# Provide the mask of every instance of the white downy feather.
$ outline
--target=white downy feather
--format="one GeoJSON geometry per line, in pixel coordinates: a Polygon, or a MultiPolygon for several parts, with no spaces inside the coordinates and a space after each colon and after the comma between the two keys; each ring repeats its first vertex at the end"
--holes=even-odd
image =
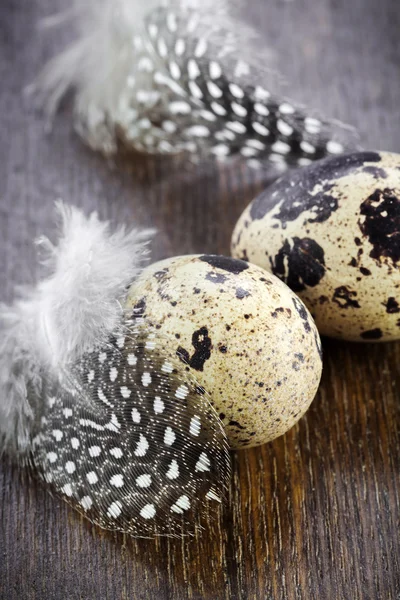
{"type": "Polygon", "coordinates": [[[119,325],[123,312],[121,303],[127,287],[139,273],[147,252],[146,244],[153,231],[126,230],[123,225],[112,232],[109,222],[101,222],[95,212],[86,217],[79,209],[57,202],[57,213],[61,220],[61,229],[58,243],[54,245],[46,238],[38,239],[38,244],[46,252],[43,262],[48,275],[34,287],[21,291],[20,297],[12,306],[0,305],[0,452],[6,448],[23,453],[29,445],[29,429],[40,401],[42,387],[46,378],[56,378],[71,366],[84,354],[102,344],[119,325]]]}
{"type": "Polygon", "coordinates": [[[51,120],[62,98],[70,88],[74,88],[76,92],[75,112],[78,126],[85,129],[89,144],[108,153],[115,151],[116,145],[114,126],[114,118],[118,109],[122,90],[126,83],[135,55],[132,39],[135,33],[141,31],[145,14],[153,7],[159,5],[159,0],[73,0],[71,8],[64,13],[48,19],[42,25],[59,26],[71,20],[75,31],[75,38],[66,49],[48,63],[38,80],[28,89],[42,98],[48,116],[51,120]]]}

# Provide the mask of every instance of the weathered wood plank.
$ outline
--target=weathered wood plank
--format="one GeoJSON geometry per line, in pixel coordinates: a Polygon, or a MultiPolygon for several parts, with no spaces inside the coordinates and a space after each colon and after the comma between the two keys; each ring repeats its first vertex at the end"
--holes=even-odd
{"type": "MultiPolygon", "coordinates": [[[[124,599],[297,600],[398,600],[400,596],[400,373],[400,344],[358,346],[325,341],[325,371],[319,393],[306,417],[287,435],[266,446],[233,455],[234,471],[231,496],[219,523],[191,540],[134,540],[98,531],[40,488],[29,484],[24,476],[3,461],[0,472],[0,598],[6,600],[124,599]]],[[[41,119],[20,95],[56,42],[34,31],[38,18],[63,5],[61,0],[3,0],[0,9],[0,241],[1,247],[0,284],[2,300],[11,298],[12,283],[31,281],[35,267],[30,239],[51,226],[51,203],[59,196],[90,209],[97,208],[103,217],[159,227],[153,258],[192,252],[229,252],[230,231],[244,206],[263,186],[262,177],[236,165],[222,170],[210,165],[184,170],[154,159],[135,159],[110,168],[103,159],[87,151],[70,130],[68,108],[62,113],[51,136],[44,136],[41,119]]],[[[276,51],[277,65],[289,80],[287,93],[359,128],[364,146],[399,151],[400,93],[400,5],[394,0],[319,0],[271,0],[243,3],[247,19],[255,22],[276,51]]]]}

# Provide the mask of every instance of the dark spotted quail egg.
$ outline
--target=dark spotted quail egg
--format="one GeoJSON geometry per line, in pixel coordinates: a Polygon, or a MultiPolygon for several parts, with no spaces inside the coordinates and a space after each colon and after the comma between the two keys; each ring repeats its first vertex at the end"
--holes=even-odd
{"type": "Polygon", "coordinates": [[[236,448],[254,446],[267,442],[284,433],[304,414],[315,395],[320,380],[322,365],[319,335],[308,311],[295,294],[278,279],[261,268],[233,258],[210,255],[192,255],[172,258],[154,264],[147,268],[131,287],[127,302],[128,313],[144,318],[168,338],[171,350],[192,370],[199,384],[207,390],[225,427],[231,446],[236,448]]]}
{"type": "Polygon", "coordinates": [[[232,254],[269,270],[285,282],[308,305],[321,334],[356,341],[381,341],[400,338],[400,155],[376,152],[359,152],[323,160],[283,176],[252,202],[242,214],[235,228],[232,239],[232,254]]]}

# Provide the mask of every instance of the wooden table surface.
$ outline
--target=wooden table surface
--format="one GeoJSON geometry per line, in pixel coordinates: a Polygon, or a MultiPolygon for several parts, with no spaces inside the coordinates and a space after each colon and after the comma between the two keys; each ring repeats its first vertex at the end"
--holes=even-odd
{"type": "MultiPolygon", "coordinates": [[[[84,521],[67,506],[26,481],[25,476],[3,461],[0,471],[0,599],[5,600],[181,600],[185,599],[304,600],[400,600],[400,342],[380,345],[355,345],[326,340],[324,372],[320,390],[308,414],[285,436],[266,446],[234,454],[232,491],[220,521],[193,541],[137,540],[102,532],[84,521]]],[[[51,135],[44,135],[42,118],[22,96],[22,91],[57,46],[57,37],[37,33],[35,26],[39,18],[64,5],[63,0],[2,0],[0,8],[0,299],[11,300],[13,283],[31,282],[36,271],[31,239],[43,231],[52,232],[52,202],[59,197],[89,209],[98,209],[102,217],[159,228],[153,249],[153,259],[191,252],[228,253],[230,233],[240,212],[264,185],[263,176],[236,164],[222,169],[210,164],[183,170],[174,163],[151,159],[128,160],[113,167],[86,149],[71,131],[68,105],[62,112],[51,135]]],[[[286,94],[358,127],[364,147],[400,151],[400,3],[396,0],[242,0],[247,20],[254,22],[276,54],[276,63],[288,81],[286,94]]]]}

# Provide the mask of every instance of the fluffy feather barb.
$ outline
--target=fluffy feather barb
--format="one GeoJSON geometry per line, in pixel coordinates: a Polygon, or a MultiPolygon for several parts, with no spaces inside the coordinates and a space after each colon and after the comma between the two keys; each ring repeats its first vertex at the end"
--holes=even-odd
{"type": "Polygon", "coordinates": [[[28,88],[28,92],[32,92],[42,100],[48,117],[52,120],[62,98],[69,88],[74,88],[77,93],[75,105],[75,124],[77,129],[92,148],[100,150],[106,154],[114,153],[117,147],[115,127],[124,103],[123,91],[140,52],[134,47],[133,40],[136,34],[140,34],[144,26],[144,19],[147,13],[161,4],[159,0],[88,0],[73,0],[71,8],[60,15],[56,15],[44,21],[43,26],[56,27],[71,21],[75,34],[74,38],[63,51],[50,61],[34,84],[28,88]]]}
{"type": "Polygon", "coordinates": [[[56,378],[85,354],[105,342],[111,333],[117,329],[122,315],[121,301],[127,287],[138,274],[146,253],[146,241],[153,231],[126,230],[124,225],[112,232],[108,222],[101,222],[95,212],[88,217],[76,208],[58,202],[57,210],[61,223],[59,242],[54,245],[45,237],[37,241],[45,253],[43,261],[48,275],[34,288],[24,290],[13,306],[3,306],[0,310],[1,351],[0,364],[0,450],[6,446],[11,446],[20,451],[28,447],[29,429],[39,403],[43,381],[47,378],[56,378]]]}
{"type": "Polygon", "coordinates": [[[96,212],[87,217],[78,209],[58,203],[57,208],[61,221],[61,235],[57,245],[53,246],[47,238],[42,238],[37,242],[45,250],[46,256],[43,262],[51,275],[41,282],[38,288],[43,334],[41,354],[46,362],[54,366],[65,365],[75,362],[85,353],[104,343],[118,325],[122,312],[120,301],[127,287],[139,273],[145,254],[145,243],[151,234],[151,230],[139,231],[135,229],[128,231],[122,225],[112,233],[109,222],[100,222],[96,212]]]}
{"type": "Polygon", "coordinates": [[[35,354],[33,339],[37,318],[36,308],[35,291],[30,289],[23,292],[26,299],[15,302],[13,306],[0,305],[0,455],[5,448],[14,453],[24,453],[29,443],[29,431],[34,419],[36,404],[41,393],[42,383],[42,370],[35,354]]]}

